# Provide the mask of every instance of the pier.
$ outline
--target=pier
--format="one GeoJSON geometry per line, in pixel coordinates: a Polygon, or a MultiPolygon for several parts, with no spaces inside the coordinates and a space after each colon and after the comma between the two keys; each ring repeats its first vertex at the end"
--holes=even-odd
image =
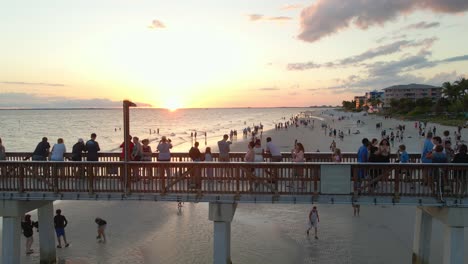
{"type": "Polygon", "coordinates": [[[209,202],[209,218],[214,224],[214,263],[230,263],[230,249],[231,223],[238,203],[360,204],[375,205],[415,206],[417,219],[414,234],[413,263],[428,263],[432,220],[436,218],[445,224],[444,243],[444,264],[463,263],[464,228],[468,225],[467,173],[468,164],[420,164],[418,153],[410,156],[412,163],[405,164],[393,163],[357,163],[355,153],[344,153],[342,163],[331,163],[331,153],[306,153],[306,163],[292,163],[290,153],[283,153],[283,162],[271,162],[266,155],[265,162],[253,163],[242,162],[245,153],[231,153],[231,162],[217,162],[217,153],[213,154],[215,162],[191,162],[187,153],[172,153],[171,162],[156,162],[157,154],[153,154],[153,162],[120,162],[119,153],[101,153],[98,162],[69,162],[29,161],[30,153],[7,153],[8,161],[0,161],[0,196],[2,203],[0,214],[3,218],[3,246],[2,263],[19,263],[20,221],[25,212],[38,209],[40,227],[40,251],[41,263],[55,263],[55,239],[53,227],[53,200],[119,200],[123,202],[130,200],[146,201],[209,202]]]}

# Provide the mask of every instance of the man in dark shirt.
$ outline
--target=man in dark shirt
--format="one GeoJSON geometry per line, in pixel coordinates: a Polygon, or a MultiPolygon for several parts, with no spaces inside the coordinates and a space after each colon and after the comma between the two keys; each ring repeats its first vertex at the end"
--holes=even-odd
{"type": "Polygon", "coordinates": [[[84,143],[82,138],[79,138],[77,143],[74,144],[72,150],[72,161],[82,161],[82,153],[85,152],[86,152],[86,147],[84,143]]]}
{"type": "Polygon", "coordinates": [[[68,222],[65,216],[61,215],[61,210],[59,209],[56,210],[56,215],[54,218],[54,225],[58,241],[57,249],[58,248],[62,248],[61,240],[60,237],[63,237],[63,242],[64,240],[65,247],[69,247],[69,243],[67,242],[64,228],[67,226],[68,222]]]}
{"type": "Polygon", "coordinates": [[[100,148],[98,142],[96,141],[95,140],[97,136],[95,133],[92,133],[91,135],[91,139],[86,142],[86,149],[88,152],[87,161],[98,161],[98,153],[100,150],[100,148]]]}
{"type": "Polygon", "coordinates": [[[41,142],[39,142],[36,148],[33,153],[32,160],[35,161],[46,161],[49,154],[50,145],[48,142],[48,141],[47,137],[43,137],[41,142]]]}

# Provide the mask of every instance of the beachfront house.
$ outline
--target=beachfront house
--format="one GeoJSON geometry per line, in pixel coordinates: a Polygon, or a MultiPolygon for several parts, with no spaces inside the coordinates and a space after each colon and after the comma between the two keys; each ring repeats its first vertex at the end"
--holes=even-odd
{"type": "Polygon", "coordinates": [[[442,87],[438,87],[429,85],[419,84],[409,84],[407,85],[397,85],[389,87],[383,89],[384,91],[384,107],[390,107],[390,101],[393,99],[397,100],[404,99],[410,99],[414,101],[418,99],[425,98],[430,98],[434,102],[438,101],[442,96],[442,87]]]}

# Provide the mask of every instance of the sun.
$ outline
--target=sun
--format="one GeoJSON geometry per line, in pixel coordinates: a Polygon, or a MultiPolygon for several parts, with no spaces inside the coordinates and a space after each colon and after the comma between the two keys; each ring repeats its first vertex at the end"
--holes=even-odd
{"type": "Polygon", "coordinates": [[[168,98],[165,102],[165,108],[172,112],[175,111],[181,107],[181,105],[180,101],[176,98],[168,98]]]}

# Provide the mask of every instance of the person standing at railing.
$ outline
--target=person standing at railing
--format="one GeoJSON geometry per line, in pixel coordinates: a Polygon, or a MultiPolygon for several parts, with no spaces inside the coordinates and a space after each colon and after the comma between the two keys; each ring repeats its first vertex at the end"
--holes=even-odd
{"type": "MultiPolygon", "coordinates": [[[[218,147],[219,151],[219,157],[218,161],[223,162],[229,162],[230,160],[230,155],[229,157],[230,151],[230,145],[233,143],[230,141],[228,141],[229,136],[226,133],[223,137],[223,139],[217,142],[218,147]]],[[[230,175],[224,175],[227,174],[228,170],[224,169],[220,169],[220,176],[228,177],[230,175]]]]}
{"type": "MultiPolygon", "coordinates": [[[[305,150],[303,144],[299,142],[296,142],[295,147],[292,151],[292,161],[296,163],[301,163],[305,162],[305,155],[304,157],[305,150]]],[[[298,178],[302,178],[304,174],[304,172],[302,168],[296,168],[293,173],[294,180],[295,184],[291,185],[290,184],[290,188],[295,188],[297,189],[302,188],[300,189],[304,188],[304,184],[305,183],[301,182],[301,187],[299,187],[299,185],[297,182],[298,178]]]]}
{"type": "Polygon", "coordinates": [[[89,139],[86,143],[86,148],[88,152],[87,161],[98,161],[98,153],[100,150],[99,144],[96,140],[97,135],[94,133],[92,133],[91,136],[90,141],[89,139]]]}
{"type": "MultiPolygon", "coordinates": [[[[205,170],[205,174],[208,179],[208,190],[213,190],[214,183],[213,174],[213,168],[206,168],[205,170]]],[[[204,155],[204,161],[212,162],[213,160],[213,159],[210,147],[206,147],[204,155]]]]}
{"type": "MultiPolygon", "coordinates": [[[[129,135],[128,140],[128,146],[129,144],[128,151],[128,159],[131,160],[131,156],[133,151],[134,145],[134,143],[132,141],[132,137],[133,136],[129,135]]],[[[122,150],[120,156],[120,160],[123,161],[125,160],[125,142],[121,142],[123,143],[120,146],[120,147],[122,150]]]]}
{"type": "MultiPolygon", "coordinates": [[[[270,154],[271,156],[271,162],[281,162],[282,160],[282,155],[279,148],[273,143],[271,137],[267,137],[266,142],[267,140],[266,147],[266,151],[265,149],[266,154],[270,154]]],[[[274,185],[274,189],[277,190],[278,184],[278,179],[277,181],[278,175],[278,169],[273,169],[271,173],[272,181],[274,185]]]]}
{"type": "Polygon", "coordinates": [[[335,162],[342,162],[342,157],[341,150],[339,148],[335,148],[334,153],[332,155],[332,161],[335,162]]]}
{"type": "Polygon", "coordinates": [[[2,144],[2,140],[0,137],[0,160],[6,160],[6,153],[4,145],[2,144]]]}
{"type": "MultiPolygon", "coordinates": [[[[200,172],[201,172],[198,166],[193,167],[193,173],[191,174],[192,178],[190,182],[190,186],[189,187],[200,189],[201,187],[201,177],[200,172]]],[[[189,155],[193,162],[198,162],[200,161],[202,157],[201,153],[199,149],[199,142],[196,141],[189,151],[189,155]]]]}
{"type": "MultiPolygon", "coordinates": [[[[425,139],[421,155],[421,162],[424,163],[432,163],[432,158],[431,160],[430,156],[434,147],[434,143],[433,145],[432,140],[433,135],[431,131],[427,132],[426,139],[425,139]]],[[[429,183],[429,177],[428,170],[423,170],[423,180],[422,184],[424,185],[428,185],[429,183]]]]}
{"type": "Polygon", "coordinates": [[[66,151],[66,147],[62,138],[59,138],[52,148],[50,155],[50,160],[53,161],[64,161],[64,155],[66,151]]]}
{"type": "MultiPolygon", "coordinates": [[[[131,155],[131,160],[134,161],[141,161],[142,155],[142,146],[140,142],[138,137],[133,137],[133,142],[134,146],[131,155]]],[[[139,181],[139,168],[135,166],[133,168],[133,181],[139,181]]]]}
{"type": "MultiPolygon", "coordinates": [[[[357,162],[360,163],[367,163],[369,158],[369,154],[368,150],[370,143],[368,139],[364,138],[363,140],[362,138],[362,144],[360,148],[358,149],[357,158],[357,162]]],[[[358,177],[356,182],[355,183],[355,188],[358,192],[360,195],[361,189],[360,191],[361,186],[361,182],[365,177],[366,176],[365,169],[361,168],[358,172],[358,177]]]]}
{"type": "MultiPolygon", "coordinates": [[[[152,160],[152,150],[150,145],[149,147],[149,139],[144,139],[140,142],[142,142],[141,153],[142,154],[141,161],[151,162],[152,160]]],[[[145,184],[149,184],[151,179],[153,175],[152,170],[152,168],[146,168],[146,175],[147,179],[145,182],[145,184]]]]}
{"type": "Polygon", "coordinates": [[[82,161],[82,153],[85,152],[86,152],[86,148],[84,142],[82,138],[79,138],[77,143],[74,144],[72,148],[72,161],[82,161]]]}
{"type": "MultiPolygon", "coordinates": [[[[455,173],[456,181],[459,183],[457,184],[458,188],[457,193],[461,196],[459,197],[464,197],[466,193],[467,189],[467,171],[464,169],[461,170],[459,168],[455,173]]],[[[467,152],[468,150],[467,145],[463,144],[459,146],[459,152],[455,155],[453,161],[452,159],[452,163],[463,163],[468,164],[468,156],[467,152]]]]}
{"type": "MultiPolygon", "coordinates": [[[[254,156],[254,162],[263,162],[264,160],[263,155],[264,151],[261,145],[261,141],[260,139],[256,139],[254,148],[253,150],[255,155],[254,156]]],[[[256,167],[255,172],[256,177],[263,177],[263,169],[257,168],[256,167]]]]}
{"type": "MultiPolygon", "coordinates": [[[[166,138],[166,136],[162,136],[161,140],[157,146],[157,150],[159,153],[158,157],[158,161],[170,162],[171,156],[170,150],[172,147],[171,140],[166,138]]],[[[171,182],[170,179],[171,175],[170,168],[168,167],[164,169],[161,169],[160,173],[160,177],[164,177],[164,172],[166,173],[167,181],[167,186],[169,186],[171,182]]]]}
{"type": "Polygon", "coordinates": [[[230,145],[233,143],[230,141],[228,141],[229,136],[226,134],[225,133],[222,140],[218,141],[219,155],[219,161],[224,162],[229,162],[230,158],[229,157],[230,149],[230,145]]]}
{"type": "Polygon", "coordinates": [[[32,155],[32,160],[35,161],[46,161],[48,156],[49,156],[50,145],[48,142],[48,141],[47,137],[43,137],[41,142],[39,142],[34,151],[32,155]]]}

